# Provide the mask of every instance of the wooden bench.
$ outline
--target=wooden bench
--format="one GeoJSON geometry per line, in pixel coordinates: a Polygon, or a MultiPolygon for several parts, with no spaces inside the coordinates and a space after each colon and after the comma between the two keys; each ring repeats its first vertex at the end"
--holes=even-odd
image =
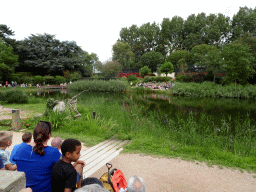
{"type": "Polygon", "coordinates": [[[83,169],[83,178],[87,178],[107,163],[114,158],[119,155],[119,153],[123,150],[122,145],[130,143],[130,141],[126,140],[125,141],[119,140],[111,140],[111,139],[102,142],[82,152],[81,156],[79,160],[81,160],[85,161],[86,165],[83,169]]]}

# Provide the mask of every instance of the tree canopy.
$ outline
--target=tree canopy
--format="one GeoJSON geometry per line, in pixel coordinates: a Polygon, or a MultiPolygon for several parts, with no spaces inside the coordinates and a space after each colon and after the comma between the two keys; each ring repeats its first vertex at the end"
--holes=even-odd
{"type": "Polygon", "coordinates": [[[152,51],[147,53],[146,53],[141,57],[140,62],[141,66],[147,66],[152,70],[150,71],[155,72],[160,66],[160,65],[164,63],[164,58],[162,54],[158,52],[152,51]]]}
{"type": "Polygon", "coordinates": [[[70,42],[66,41],[62,42],[56,39],[54,35],[46,34],[32,35],[20,42],[17,48],[18,49],[19,59],[20,64],[19,68],[26,71],[34,73],[32,74],[43,75],[47,74],[54,75],[62,75],[64,70],[69,70],[74,71],[80,66],[84,65],[83,50],[73,41],[70,42]]]}

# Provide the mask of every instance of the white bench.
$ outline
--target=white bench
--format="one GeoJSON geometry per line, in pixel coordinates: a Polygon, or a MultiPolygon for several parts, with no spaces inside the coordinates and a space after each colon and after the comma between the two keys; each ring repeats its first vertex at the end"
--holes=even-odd
{"type": "Polygon", "coordinates": [[[124,149],[120,147],[125,144],[130,143],[130,141],[126,140],[125,141],[117,140],[106,140],[90,148],[83,152],[82,152],[81,156],[79,160],[81,160],[85,161],[86,165],[83,169],[83,178],[87,178],[107,163],[114,158],[119,155],[119,153],[124,149]]]}

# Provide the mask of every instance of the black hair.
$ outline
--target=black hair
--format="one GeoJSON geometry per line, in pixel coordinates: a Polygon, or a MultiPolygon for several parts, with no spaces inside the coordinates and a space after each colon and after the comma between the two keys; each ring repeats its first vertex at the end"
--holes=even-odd
{"type": "Polygon", "coordinates": [[[70,139],[67,139],[63,142],[61,147],[61,151],[63,155],[64,157],[67,151],[68,152],[73,153],[76,149],[77,146],[81,146],[81,142],[79,140],[68,138],[70,139]]]}
{"type": "Polygon", "coordinates": [[[43,141],[44,143],[48,138],[49,140],[49,134],[51,134],[51,125],[48,123],[43,122],[39,122],[36,126],[33,133],[34,142],[36,143],[35,150],[34,148],[35,153],[40,154],[38,155],[44,156],[45,152],[44,149],[43,141]]]}

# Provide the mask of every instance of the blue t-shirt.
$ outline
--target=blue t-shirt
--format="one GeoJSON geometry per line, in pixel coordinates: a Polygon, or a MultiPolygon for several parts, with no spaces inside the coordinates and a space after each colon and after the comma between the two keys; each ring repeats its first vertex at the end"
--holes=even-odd
{"type": "Polygon", "coordinates": [[[28,145],[25,143],[20,143],[22,144],[18,144],[13,147],[10,158],[10,162],[13,164],[17,164],[15,163],[17,162],[13,161],[13,157],[16,153],[20,146],[21,147],[23,145],[28,145]]]}
{"type": "Polygon", "coordinates": [[[4,166],[3,161],[2,163],[2,158],[0,156],[0,168],[1,170],[4,166]]]}
{"type": "Polygon", "coordinates": [[[33,147],[29,145],[22,145],[13,157],[13,160],[16,161],[17,169],[19,171],[25,172],[26,180],[26,187],[30,187],[33,191],[34,192],[51,192],[51,174],[53,167],[53,166],[60,158],[60,153],[57,148],[52,147],[50,146],[44,147],[45,153],[44,157],[34,152],[34,147],[33,147]]]}

